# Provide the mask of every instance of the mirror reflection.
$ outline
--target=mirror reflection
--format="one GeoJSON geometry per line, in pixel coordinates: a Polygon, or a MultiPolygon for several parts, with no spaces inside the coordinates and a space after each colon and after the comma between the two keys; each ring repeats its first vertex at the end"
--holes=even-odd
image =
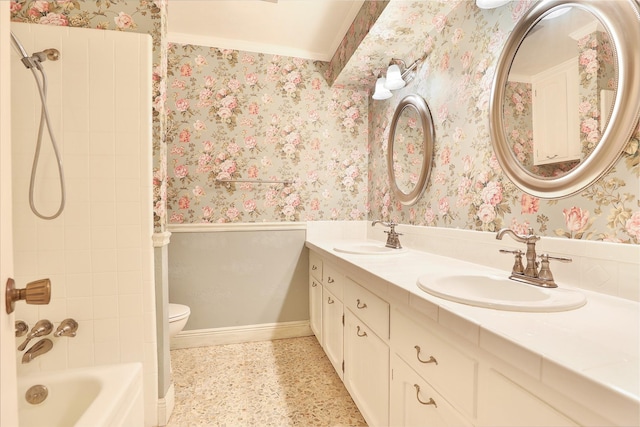
{"type": "Polygon", "coordinates": [[[424,149],[423,145],[424,135],[424,130],[420,121],[418,110],[412,105],[407,105],[399,116],[396,125],[392,150],[393,160],[393,167],[396,185],[403,193],[408,194],[413,190],[418,182],[420,172],[424,157],[424,149]]]}
{"type": "Polygon", "coordinates": [[[509,146],[522,167],[530,173],[540,177],[557,177],[568,173],[589,156],[598,144],[609,119],[617,85],[615,53],[609,35],[592,13],[577,7],[558,7],[549,11],[528,33],[520,45],[510,68],[504,95],[504,132],[509,146]]]}
{"type": "Polygon", "coordinates": [[[426,189],[432,163],[435,131],[430,111],[424,99],[418,95],[411,94],[402,99],[396,108],[391,124],[387,156],[387,166],[389,177],[389,185],[392,193],[403,205],[410,205],[416,203],[426,189]]]}

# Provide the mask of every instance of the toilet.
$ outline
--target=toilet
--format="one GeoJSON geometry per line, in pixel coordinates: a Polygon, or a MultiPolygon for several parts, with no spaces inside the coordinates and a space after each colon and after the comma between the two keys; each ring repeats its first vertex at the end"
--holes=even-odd
{"type": "Polygon", "coordinates": [[[190,314],[190,309],[188,306],[180,304],[169,303],[169,336],[170,340],[174,338],[183,329],[187,322],[189,318],[190,314]]]}

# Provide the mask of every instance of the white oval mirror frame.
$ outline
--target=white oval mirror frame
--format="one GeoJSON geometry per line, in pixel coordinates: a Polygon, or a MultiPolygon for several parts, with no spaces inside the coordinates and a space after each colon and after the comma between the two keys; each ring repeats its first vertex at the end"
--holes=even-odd
{"type": "Polygon", "coordinates": [[[430,111],[426,102],[422,97],[416,94],[411,94],[403,98],[396,108],[391,124],[387,150],[387,167],[391,192],[404,205],[409,206],[415,204],[422,195],[426,189],[431,169],[433,157],[433,147],[435,139],[435,130],[430,111]],[[403,192],[399,187],[396,181],[394,166],[394,141],[398,124],[402,114],[407,108],[413,108],[417,111],[419,119],[419,124],[422,128],[423,139],[421,142],[423,155],[420,169],[416,183],[413,189],[407,193],[403,192]]]}
{"type": "Polygon", "coordinates": [[[516,25],[508,39],[498,60],[489,106],[491,141],[498,160],[505,174],[524,192],[543,199],[555,199],[571,196],[583,190],[610,170],[616,162],[627,144],[640,116],[640,53],[640,6],[634,0],[614,1],[590,1],[542,0],[530,8],[516,25]],[[609,123],[604,132],[601,141],[589,156],[567,174],[550,178],[537,176],[522,167],[509,145],[504,130],[503,104],[510,67],[521,43],[532,28],[546,15],[559,6],[582,8],[598,18],[609,35],[616,53],[618,84],[609,123]]]}

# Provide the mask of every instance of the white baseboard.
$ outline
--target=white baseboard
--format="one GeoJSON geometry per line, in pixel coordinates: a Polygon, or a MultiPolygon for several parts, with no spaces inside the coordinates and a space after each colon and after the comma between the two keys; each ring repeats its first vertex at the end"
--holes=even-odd
{"type": "Polygon", "coordinates": [[[190,348],[226,344],[260,341],[308,336],[313,334],[310,328],[308,320],[300,321],[265,324],[210,329],[188,330],[181,332],[171,340],[170,349],[190,348]]]}
{"type": "Polygon", "coordinates": [[[158,426],[166,426],[173,411],[175,403],[175,390],[173,382],[170,385],[164,398],[158,398],[158,426]]]}

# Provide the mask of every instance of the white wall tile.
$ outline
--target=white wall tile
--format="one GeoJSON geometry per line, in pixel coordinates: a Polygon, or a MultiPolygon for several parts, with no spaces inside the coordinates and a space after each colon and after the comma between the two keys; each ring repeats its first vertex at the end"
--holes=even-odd
{"type": "MultiPolygon", "coordinates": [[[[154,420],[157,395],[157,374],[154,298],[151,196],[151,40],[148,35],[38,25],[12,24],[12,28],[32,52],[34,40],[60,50],[65,61],[45,64],[49,77],[50,93],[49,105],[63,156],[67,189],[67,204],[61,217],[51,222],[43,222],[31,213],[26,196],[40,107],[32,76],[18,63],[11,84],[21,89],[13,93],[12,104],[15,177],[13,181],[15,259],[16,279],[27,281],[46,276],[52,277],[55,296],[48,306],[19,305],[17,315],[31,326],[44,315],[57,324],[66,317],[74,317],[80,324],[77,337],[56,339],[54,350],[27,365],[19,365],[19,373],[131,361],[143,362],[145,371],[145,395],[151,415],[146,418],[154,420]],[[150,230],[147,237],[142,229],[150,230]]],[[[43,152],[41,176],[47,181],[37,183],[37,202],[45,213],[57,210],[60,197],[57,179],[57,168],[49,146],[43,152]]]]}
{"type": "Polygon", "coordinates": [[[119,341],[119,336],[118,319],[111,317],[104,319],[95,319],[93,322],[93,327],[94,343],[115,342],[119,341]]]}

